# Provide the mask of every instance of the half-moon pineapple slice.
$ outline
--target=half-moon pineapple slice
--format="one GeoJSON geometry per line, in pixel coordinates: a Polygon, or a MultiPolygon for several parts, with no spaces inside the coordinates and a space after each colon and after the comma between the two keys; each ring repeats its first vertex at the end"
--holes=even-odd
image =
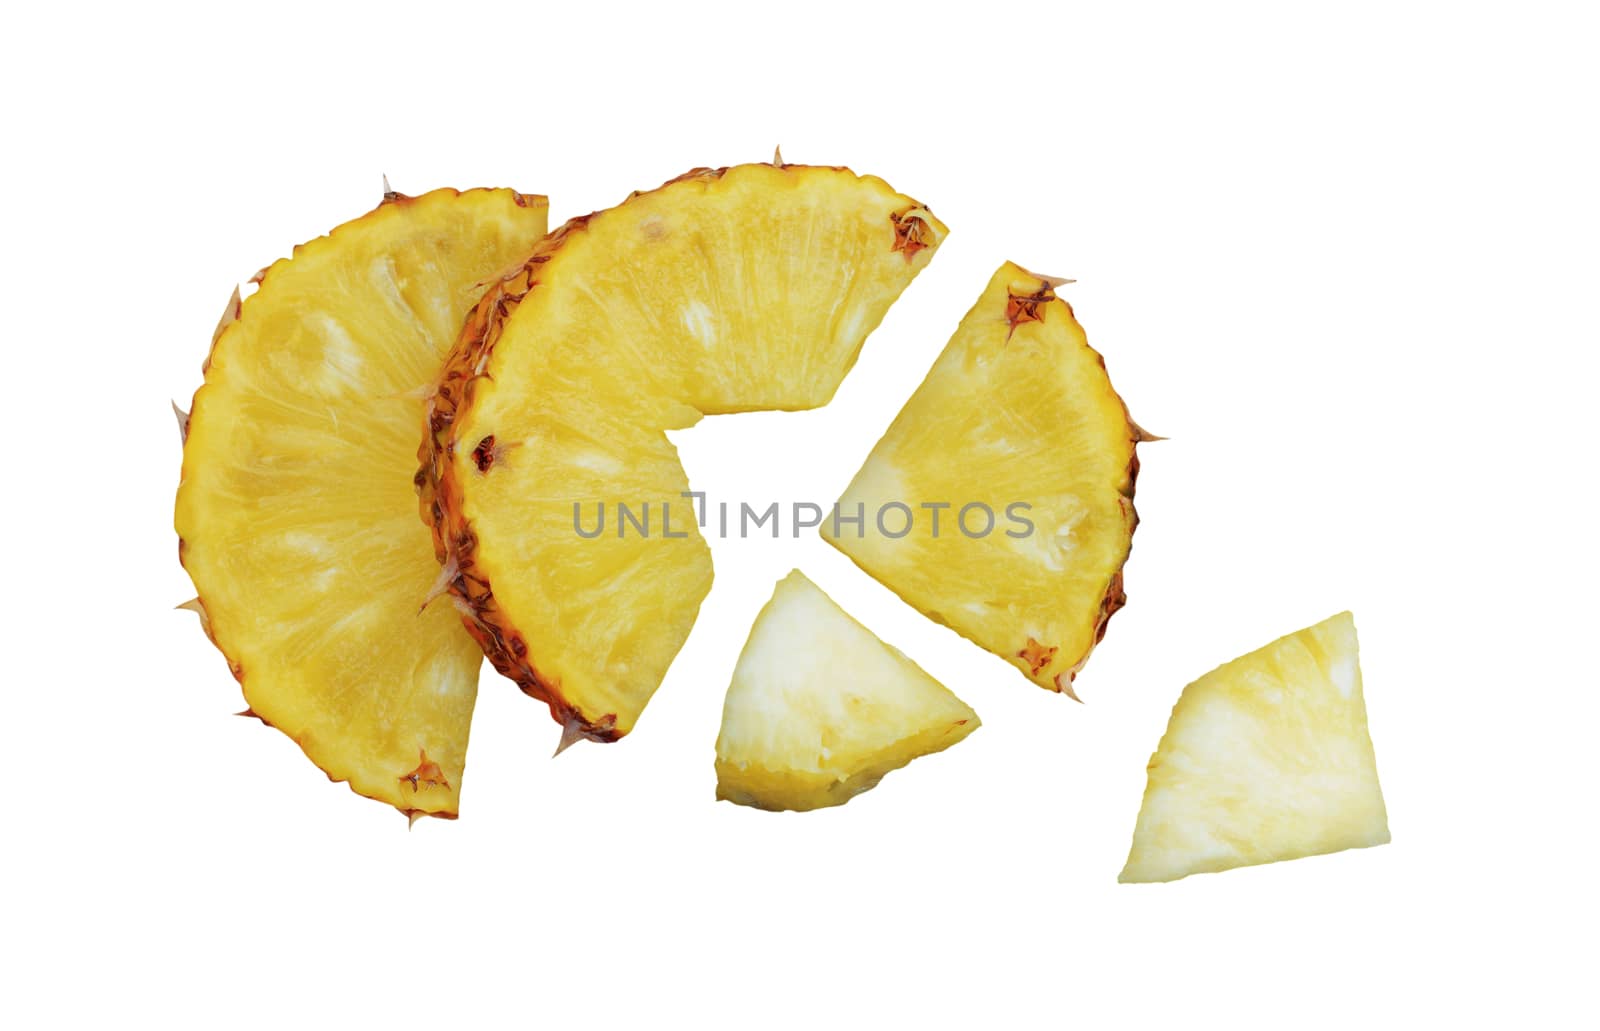
{"type": "Polygon", "coordinates": [[[1118,880],[1125,882],[1170,881],[1184,876],[1384,844],[1391,840],[1367,722],[1355,624],[1347,611],[1218,667],[1184,689],[1158,748],[1148,764],[1148,782],[1127,863],[1118,880]]]}
{"type": "Polygon", "coordinates": [[[664,431],[691,425],[704,414],[815,407],[827,402],[892,302],[926,263],[946,230],[924,207],[877,179],[834,168],[748,164],[721,170],[697,170],[603,212],[574,220],[550,235],[524,267],[492,289],[472,315],[440,381],[422,454],[422,517],[432,525],[450,589],[469,611],[466,622],[497,669],[550,706],[565,739],[613,740],[629,732],[686,638],[713,572],[681,465],[664,431]]]}
{"type": "Polygon", "coordinates": [[[1068,304],[1053,292],[1060,282],[1009,263],[999,269],[918,388],[871,453],[820,530],[827,540],[914,607],[1008,661],[1041,686],[1072,695],[1073,679],[1124,599],[1121,572],[1137,521],[1133,504],[1137,442],[1150,438],[1132,422],[1068,304]]]}
{"type": "Polygon", "coordinates": [[[783,579],[755,621],[728,690],[716,750],[717,798],[769,810],[808,810],[839,805],[876,785],[886,774],[960,741],[981,724],[968,706],[909,659],[851,617],[797,569],[783,579]]]}
{"type": "Polygon", "coordinates": [[[413,199],[390,193],[377,210],[303,246],[261,273],[259,290],[224,316],[188,419],[182,476],[175,509],[181,560],[195,583],[202,622],[241,683],[250,712],[289,735],[329,777],[407,812],[455,816],[481,653],[448,603],[420,610],[438,573],[427,531],[416,523],[415,456],[425,394],[485,283],[524,259],[546,230],[546,200],[503,190],[439,190],[413,199]]]}

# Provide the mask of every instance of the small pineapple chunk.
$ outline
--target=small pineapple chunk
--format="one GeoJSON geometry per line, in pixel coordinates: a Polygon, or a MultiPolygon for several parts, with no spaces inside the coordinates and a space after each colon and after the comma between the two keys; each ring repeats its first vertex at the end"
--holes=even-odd
{"type": "Polygon", "coordinates": [[[1384,844],[1391,840],[1367,724],[1354,619],[1347,611],[1219,667],[1187,686],[1175,707],[1166,733],[1148,766],[1149,779],[1122,882],[1171,881],[1184,876],[1384,844]]]}
{"type": "Polygon", "coordinates": [[[756,620],[737,665],[727,696],[717,747],[718,799],[770,810],[807,810],[838,805],[875,786],[885,774],[960,741],[981,723],[976,714],[955,695],[845,612],[797,569],[782,580],[756,620]]]}

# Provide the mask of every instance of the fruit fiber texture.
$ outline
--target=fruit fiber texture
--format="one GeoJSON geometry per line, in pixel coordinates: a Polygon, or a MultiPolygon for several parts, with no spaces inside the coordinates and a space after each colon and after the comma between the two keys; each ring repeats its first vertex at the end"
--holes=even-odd
{"type": "Polygon", "coordinates": [[[769,810],[808,810],[839,805],[876,785],[883,776],[921,756],[951,747],[980,726],[975,712],[903,654],[882,642],[796,569],[781,581],[754,623],[727,692],[716,752],[717,798],[769,810]]]}
{"type": "Polygon", "coordinates": [[[1383,844],[1391,839],[1368,728],[1354,619],[1347,611],[1221,666],[1186,687],[1174,709],[1167,730],[1148,766],[1149,778],[1127,863],[1119,878],[1123,882],[1170,881],[1189,875],[1383,844]]]}
{"type": "Polygon", "coordinates": [[[259,289],[240,305],[236,296],[218,331],[188,423],[175,520],[182,560],[200,596],[192,606],[240,682],[250,713],[289,735],[329,777],[411,814],[456,815],[481,653],[448,603],[422,608],[438,572],[428,532],[416,523],[413,473],[424,398],[484,283],[525,258],[546,230],[546,200],[504,190],[438,191],[414,198],[389,193],[378,209],[302,246],[258,275],[259,289]]]}
{"type": "Polygon", "coordinates": [[[1000,268],[838,502],[841,518],[825,520],[820,531],[829,542],[918,610],[1009,662],[1042,687],[1072,694],[1072,682],[1124,600],[1122,572],[1137,521],[1132,498],[1138,469],[1136,444],[1152,438],[1133,423],[1069,305],[1054,294],[1058,281],[1007,263],[1000,268]]]}
{"type": "Polygon", "coordinates": [[[524,266],[495,284],[472,314],[439,382],[421,455],[422,516],[434,529],[437,556],[470,629],[496,668],[551,708],[567,739],[614,740],[630,731],[689,632],[713,574],[682,467],[665,431],[692,425],[703,415],[762,409],[802,410],[827,403],[889,305],[927,262],[947,230],[924,207],[878,180],[842,169],[781,165],[694,171],[611,209],[573,220],[546,238],[524,266]]]}

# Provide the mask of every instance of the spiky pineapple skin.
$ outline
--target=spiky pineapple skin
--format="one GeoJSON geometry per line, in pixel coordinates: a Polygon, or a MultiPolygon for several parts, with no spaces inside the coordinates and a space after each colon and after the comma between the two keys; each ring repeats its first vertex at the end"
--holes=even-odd
{"type": "MultiPolygon", "coordinates": [[[[588,713],[567,694],[558,679],[542,672],[510,616],[496,601],[492,581],[478,555],[479,541],[466,511],[462,474],[454,458],[460,448],[476,446],[476,442],[462,439],[458,430],[472,406],[475,385],[484,378],[505,324],[539,283],[539,270],[594,219],[616,209],[607,209],[569,220],[542,240],[526,263],[491,286],[467,320],[457,344],[443,364],[435,393],[429,399],[416,483],[422,520],[431,528],[445,586],[461,613],[463,622],[497,672],[512,680],[525,694],[548,705],[553,719],[564,727],[564,742],[580,738],[602,743],[616,741],[631,728],[619,724],[616,713],[588,713]]],[[[627,201],[650,194],[659,194],[683,183],[714,183],[740,166],[694,168],[652,190],[632,192],[627,201]]],[[[921,249],[933,247],[949,230],[919,205],[914,205],[934,236],[931,245],[918,237],[905,246],[907,262],[921,249]]],[[[802,175],[814,172],[855,173],[841,166],[813,166],[783,163],[779,154],[772,167],[802,175]]],[[[861,176],[886,188],[876,177],[861,176]]]]}
{"type": "Polygon", "coordinates": [[[464,513],[462,485],[451,459],[459,442],[454,432],[459,411],[471,402],[474,385],[482,376],[504,325],[537,282],[537,271],[560,247],[570,233],[580,230],[590,216],[574,218],[541,240],[527,262],[492,284],[466,320],[461,336],[442,367],[438,384],[426,404],[426,425],[419,456],[421,465],[415,479],[422,518],[433,534],[434,547],[447,590],[461,612],[462,622],[498,673],[512,680],[524,693],[547,704],[555,721],[588,739],[601,742],[617,740],[615,725],[588,719],[561,694],[560,683],[539,673],[514,627],[496,601],[490,581],[477,562],[478,539],[464,513]]]}
{"type": "MultiPolygon", "coordinates": [[[[178,607],[195,610],[206,638],[222,654],[245,699],[246,708],[237,715],[250,717],[290,738],[332,783],[343,783],[356,795],[391,805],[412,821],[425,816],[452,820],[458,817],[455,785],[449,798],[421,804],[416,795],[412,804],[395,791],[369,784],[351,773],[333,770],[311,742],[256,709],[251,671],[227,630],[219,630],[207,608],[210,592],[188,559],[189,543],[183,536],[183,483],[191,478],[194,456],[187,446],[192,427],[203,427],[210,419],[207,384],[203,383],[193,395],[189,412],[178,411],[181,434],[185,447],[181,468],[177,518],[179,562],[193,581],[198,596],[178,607]]],[[[253,300],[272,288],[280,271],[309,248],[331,247],[379,214],[416,205],[436,204],[447,199],[507,194],[516,206],[542,212],[548,208],[547,197],[510,190],[441,188],[416,197],[386,188],[380,204],[371,212],[342,224],[315,240],[295,246],[290,256],[260,269],[250,280],[259,290],[247,300],[236,287],[213,333],[200,371],[208,375],[220,348],[227,346],[228,333],[247,318],[253,300]]],[[[425,755],[418,767],[427,763],[425,755]]]]}

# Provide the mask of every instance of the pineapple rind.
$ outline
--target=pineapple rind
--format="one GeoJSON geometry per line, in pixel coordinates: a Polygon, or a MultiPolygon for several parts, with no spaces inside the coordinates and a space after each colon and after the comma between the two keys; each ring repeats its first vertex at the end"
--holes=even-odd
{"type": "Polygon", "coordinates": [[[1391,840],[1368,727],[1353,617],[1346,611],[1217,668],[1186,687],[1174,709],[1167,730],[1149,764],[1149,779],[1127,863],[1119,878],[1123,882],[1171,881],[1188,875],[1380,845],[1391,840]]]}
{"type": "Polygon", "coordinates": [[[1133,499],[1138,472],[1137,444],[1153,438],[1133,423],[1069,305],[1053,293],[1058,282],[1007,262],[998,269],[917,389],[874,448],[837,503],[844,512],[867,512],[865,529],[836,532],[829,520],[819,529],[825,539],[913,607],[1012,664],[1041,687],[1071,694],[1073,681],[1126,599],[1122,572],[1138,521],[1133,499]],[[1016,502],[1026,503],[1035,531],[1019,540],[1006,535],[1007,524],[980,538],[970,538],[954,523],[963,504],[982,503],[999,515],[1016,502]],[[909,534],[895,538],[882,533],[871,514],[894,501],[919,512],[909,534]],[[921,505],[948,504],[938,535],[921,505]]]}
{"type": "Polygon", "coordinates": [[[419,457],[422,517],[434,530],[437,556],[471,631],[496,669],[547,705],[569,734],[610,742],[630,731],[686,637],[712,581],[710,556],[682,492],[689,488],[665,430],[691,426],[702,414],[814,407],[827,402],[890,304],[928,260],[947,229],[922,206],[876,179],[841,169],[785,165],[749,165],[696,170],[605,211],[573,220],[550,235],[523,266],[492,289],[470,318],[440,378],[419,457]],[[561,552],[572,531],[565,504],[584,498],[668,504],[677,540],[593,541],[582,551],[561,552]],[[823,249],[831,237],[789,211],[811,212],[868,250],[847,262],[823,249]],[[837,315],[820,334],[797,306],[820,290],[837,315]],[[487,473],[480,461],[491,438],[511,475],[487,473]],[[615,464],[636,494],[618,499],[616,483],[592,471],[615,464]],[[587,467],[571,463],[572,439],[595,452],[587,467]],[[705,294],[671,294],[687,278],[705,294]],[[606,345],[569,361],[592,338],[606,345]],[[635,297],[649,301],[634,308],[613,300],[635,297]],[[595,400],[609,393],[620,401],[607,407],[595,400]],[[519,464],[534,478],[517,481],[519,464]]]}
{"type": "Polygon", "coordinates": [[[959,742],[981,724],[974,711],[902,653],[883,642],[796,569],[781,581],[753,624],[727,693],[716,749],[717,798],[762,809],[805,811],[839,805],[876,785],[888,773],[959,742]]]}
{"type": "Polygon", "coordinates": [[[181,560],[196,585],[202,627],[228,661],[252,715],[287,734],[328,777],[411,815],[456,815],[480,654],[446,604],[417,611],[436,573],[426,533],[413,530],[411,470],[422,395],[484,281],[523,257],[546,229],[546,200],[505,190],[437,191],[414,198],[390,193],[376,210],[300,247],[256,276],[261,288],[241,304],[236,293],[215,336],[185,429],[183,476],[175,508],[181,560]]]}

